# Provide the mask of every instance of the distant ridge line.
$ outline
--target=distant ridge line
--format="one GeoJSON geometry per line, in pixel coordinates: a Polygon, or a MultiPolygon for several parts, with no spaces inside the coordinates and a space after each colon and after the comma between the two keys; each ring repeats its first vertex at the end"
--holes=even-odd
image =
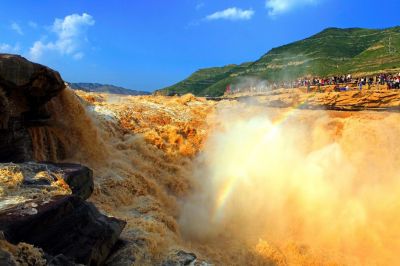
{"type": "Polygon", "coordinates": [[[88,92],[108,93],[112,94],[129,95],[134,95],[132,96],[141,95],[148,95],[152,94],[150,92],[133,90],[128,89],[108,84],[92,83],[68,83],[68,84],[72,89],[77,90],[82,90],[88,92]]]}

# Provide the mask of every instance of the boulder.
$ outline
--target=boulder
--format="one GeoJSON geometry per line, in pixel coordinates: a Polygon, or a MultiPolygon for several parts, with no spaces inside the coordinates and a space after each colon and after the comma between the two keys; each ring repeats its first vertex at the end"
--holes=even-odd
{"type": "Polygon", "coordinates": [[[181,250],[177,250],[173,252],[172,252],[168,257],[162,264],[162,266],[183,266],[192,265],[196,262],[197,256],[193,253],[188,252],[181,250]]]}
{"type": "Polygon", "coordinates": [[[0,211],[31,200],[38,199],[47,200],[56,195],[67,195],[72,194],[85,199],[89,198],[94,188],[93,174],[92,170],[87,167],[77,164],[40,163],[28,162],[19,164],[11,163],[0,163],[0,211]]]}
{"type": "Polygon", "coordinates": [[[8,95],[17,94],[24,97],[28,106],[35,109],[44,104],[54,97],[64,89],[65,85],[59,73],[45,66],[31,62],[21,56],[6,54],[0,54],[0,85],[8,95]]]}
{"type": "Polygon", "coordinates": [[[45,104],[65,89],[65,85],[59,73],[45,66],[31,62],[20,56],[7,54],[0,54],[0,162],[19,162],[33,160],[32,141],[27,128],[32,127],[47,125],[50,115],[46,109],[45,104]]]}
{"type": "Polygon", "coordinates": [[[66,163],[49,163],[48,165],[49,169],[60,173],[63,180],[67,183],[71,190],[73,194],[78,196],[85,200],[89,198],[92,193],[94,189],[93,172],[90,168],[78,164],[66,163]]]}
{"type": "Polygon", "coordinates": [[[61,254],[77,263],[81,263],[87,265],[101,265],[105,260],[116,242],[126,223],[113,217],[108,217],[100,213],[93,204],[85,202],[82,198],[72,195],[62,195],[54,197],[47,201],[43,200],[35,200],[25,203],[24,206],[17,206],[8,209],[0,213],[0,230],[4,232],[5,238],[10,242],[14,244],[21,242],[29,243],[44,250],[48,254],[55,257],[61,254]],[[26,209],[32,209],[28,213],[26,209]]]}

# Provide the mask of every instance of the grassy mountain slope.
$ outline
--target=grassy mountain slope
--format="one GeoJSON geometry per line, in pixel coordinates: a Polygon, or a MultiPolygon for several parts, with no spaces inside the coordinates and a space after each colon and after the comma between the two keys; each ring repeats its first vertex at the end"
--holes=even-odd
{"type": "Polygon", "coordinates": [[[257,61],[240,65],[230,65],[219,68],[211,68],[199,70],[183,81],[159,91],[165,94],[172,91],[180,93],[190,92],[200,96],[208,95],[213,96],[222,95],[227,85],[240,83],[244,77],[254,77],[262,80],[273,81],[292,80],[300,77],[311,76],[318,76],[325,77],[333,75],[351,74],[374,74],[383,71],[394,71],[400,69],[400,26],[381,30],[354,28],[347,29],[329,28],[309,38],[276,48],[271,50],[257,61]]]}
{"type": "Polygon", "coordinates": [[[69,85],[72,89],[85,91],[90,92],[96,92],[107,93],[125,95],[147,95],[151,94],[149,92],[132,90],[112,85],[108,85],[96,83],[69,83],[69,85]]]}
{"type": "MultiPolygon", "coordinates": [[[[234,74],[237,69],[242,68],[242,66],[234,65],[226,65],[228,66],[211,68],[201,69],[194,73],[188,78],[170,87],[163,89],[167,94],[175,92],[183,94],[184,93],[192,93],[196,95],[206,95],[209,90],[209,88],[220,81],[228,79],[234,74]]],[[[246,64],[243,65],[246,66],[246,64]]]]}

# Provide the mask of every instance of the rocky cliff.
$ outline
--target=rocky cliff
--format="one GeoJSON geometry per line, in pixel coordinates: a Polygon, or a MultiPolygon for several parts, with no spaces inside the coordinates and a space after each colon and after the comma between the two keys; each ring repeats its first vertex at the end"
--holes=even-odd
{"type": "MultiPolygon", "coordinates": [[[[94,205],[86,201],[93,192],[94,187],[92,170],[84,166],[77,164],[50,162],[33,162],[38,159],[35,135],[33,132],[60,121],[60,113],[67,113],[72,110],[65,109],[55,115],[57,108],[50,100],[58,98],[66,87],[58,72],[41,65],[33,63],[20,56],[0,54],[0,233],[0,265],[100,265],[104,263],[118,239],[125,225],[124,221],[100,213],[94,205]]],[[[50,150],[51,142],[42,145],[42,150],[50,150]]],[[[65,149],[60,142],[59,149],[65,149]]]]}

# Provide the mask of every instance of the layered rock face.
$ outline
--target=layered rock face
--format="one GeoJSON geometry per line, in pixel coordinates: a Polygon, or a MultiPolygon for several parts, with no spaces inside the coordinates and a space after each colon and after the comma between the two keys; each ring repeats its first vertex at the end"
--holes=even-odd
{"type": "Polygon", "coordinates": [[[328,91],[321,93],[305,93],[304,90],[298,89],[280,89],[278,90],[274,90],[267,93],[255,95],[244,95],[246,94],[229,97],[239,101],[246,101],[250,98],[254,101],[265,106],[283,108],[293,107],[301,109],[314,109],[346,111],[361,111],[365,110],[386,111],[400,111],[400,91],[396,90],[365,90],[361,91],[354,89],[350,91],[340,92],[328,91]]]}
{"type": "Polygon", "coordinates": [[[41,65],[30,62],[21,56],[0,54],[0,265],[100,265],[104,263],[118,239],[126,223],[114,217],[109,217],[99,212],[93,204],[86,202],[94,190],[93,171],[83,165],[52,162],[41,163],[33,162],[34,154],[31,135],[28,130],[32,127],[39,128],[48,124],[52,118],[51,110],[46,105],[52,98],[57,97],[64,90],[65,85],[58,72],[41,65]]]}
{"type": "Polygon", "coordinates": [[[17,164],[7,163],[0,165],[0,184],[3,185],[2,198],[0,202],[0,229],[8,241],[14,244],[24,242],[42,248],[48,257],[63,255],[75,262],[91,265],[98,265],[105,261],[125,225],[125,222],[101,214],[93,204],[84,201],[89,197],[93,189],[92,171],[85,166],[70,164],[55,164],[23,163],[17,164]]]}

